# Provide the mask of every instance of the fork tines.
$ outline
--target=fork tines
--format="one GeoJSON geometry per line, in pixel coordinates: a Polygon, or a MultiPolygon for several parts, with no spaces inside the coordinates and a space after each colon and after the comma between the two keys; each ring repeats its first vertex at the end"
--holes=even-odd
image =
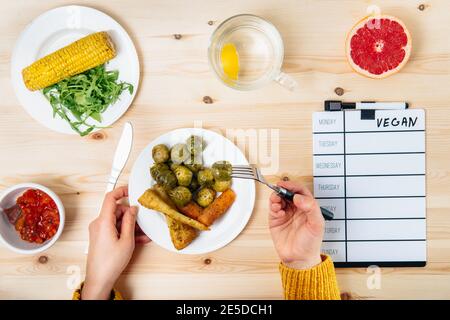
{"type": "Polygon", "coordinates": [[[244,165],[234,165],[232,168],[232,176],[233,178],[252,179],[256,179],[256,176],[254,168],[250,166],[244,165]]]}

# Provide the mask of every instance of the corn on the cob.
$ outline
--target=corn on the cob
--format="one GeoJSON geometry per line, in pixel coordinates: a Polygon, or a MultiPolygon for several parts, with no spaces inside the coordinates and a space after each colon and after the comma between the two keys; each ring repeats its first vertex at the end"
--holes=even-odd
{"type": "Polygon", "coordinates": [[[40,59],[24,69],[23,68],[22,74],[25,85],[29,90],[33,91],[45,88],[62,80],[71,76],[81,73],[104,63],[114,58],[116,54],[114,46],[107,32],[98,32],[89,35],[40,59]]]}

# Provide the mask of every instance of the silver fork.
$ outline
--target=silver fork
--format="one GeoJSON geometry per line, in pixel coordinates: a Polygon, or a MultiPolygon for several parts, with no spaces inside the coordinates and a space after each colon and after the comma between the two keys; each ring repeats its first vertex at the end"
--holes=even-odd
{"type": "MultiPolygon", "coordinates": [[[[232,178],[243,179],[247,179],[254,180],[266,185],[273,190],[279,195],[283,198],[291,202],[292,202],[295,195],[295,193],[284,188],[268,183],[258,168],[254,166],[240,165],[236,165],[232,167],[232,178]]],[[[320,207],[323,216],[325,220],[331,220],[335,217],[333,213],[327,209],[320,207]]]]}

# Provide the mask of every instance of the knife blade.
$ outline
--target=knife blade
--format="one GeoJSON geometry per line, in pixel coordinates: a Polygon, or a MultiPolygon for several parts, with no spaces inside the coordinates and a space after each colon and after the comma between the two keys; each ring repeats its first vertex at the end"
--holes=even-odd
{"type": "Polygon", "coordinates": [[[131,152],[133,139],[133,128],[130,122],[126,122],[125,124],[120,138],[114,155],[112,167],[110,175],[108,181],[107,185],[106,192],[109,192],[113,190],[124,167],[128,159],[131,152]]]}

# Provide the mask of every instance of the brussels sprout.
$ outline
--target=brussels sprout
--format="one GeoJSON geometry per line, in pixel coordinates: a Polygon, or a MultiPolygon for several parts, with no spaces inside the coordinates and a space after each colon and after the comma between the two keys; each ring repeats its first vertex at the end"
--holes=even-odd
{"type": "Polygon", "coordinates": [[[195,193],[198,189],[200,186],[200,184],[198,182],[197,177],[194,176],[192,179],[192,180],[188,188],[192,191],[191,192],[195,193]]]}
{"type": "Polygon", "coordinates": [[[172,171],[168,170],[164,170],[158,175],[156,180],[158,184],[162,185],[166,190],[170,190],[176,187],[177,185],[177,179],[175,175],[172,171]]]}
{"type": "Polygon", "coordinates": [[[230,188],[231,186],[231,180],[225,180],[221,181],[219,180],[215,180],[215,181],[212,187],[213,187],[214,190],[218,192],[222,192],[230,188]]]}
{"type": "Polygon", "coordinates": [[[154,146],[152,150],[152,156],[155,163],[163,163],[169,160],[169,150],[167,146],[163,144],[159,144],[159,145],[154,146]]]}
{"type": "Polygon", "coordinates": [[[182,166],[181,164],[176,164],[172,162],[169,166],[170,168],[170,170],[175,171],[177,167],[182,166]]]}
{"type": "Polygon", "coordinates": [[[232,170],[232,166],[230,162],[225,160],[221,160],[223,161],[218,161],[214,163],[213,163],[212,167],[215,168],[220,168],[232,170]]]}
{"type": "Polygon", "coordinates": [[[212,170],[208,168],[206,168],[198,172],[197,177],[198,182],[201,186],[205,186],[210,185],[213,183],[214,179],[212,170]]]}
{"type": "Polygon", "coordinates": [[[150,173],[153,179],[156,180],[157,180],[157,178],[161,173],[161,172],[169,170],[169,168],[166,164],[162,163],[155,163],[150,169],[150,173]]]}
{"type": "Polygon", "coordinates": [[[170,155],[172,162],[176,164],[180,164],[187,160],[189,158],[190,154],[186,145],[181,143],[173,146],[171,150],[170,155]]]}
{"type": "Polygon", "coordinates": [[[169,191],[169,195],[173,202],[179,207],[183,207],[192,200],[192,194],[189,189],[183,186],[179,186],[169,191]]]}
{"type": "Polygon", "coordinates": [[[192,172],[197,172],[202,169],[203,165],[202,157],[201,155],[195,156],[191,154],[189,158],[185,161],[184,160],[184,165],[189,168],[192,172]]]}
{"type": "Polygon", "coordinates": [[[231,179],[232,169],[232,165],[227,161],[217,161],[219,162],[215,162],[212,166],[213,175],[215,180],[224,181],[230,180],[231,179]]]}
{"type": "Polygon", "coordinates": [[[188,168],[182,165],[174,165],[176,166],[173,170],[173,171],[175,174],[178,181],[178,185],[183,186],[189,186],[192,180],[193,174],[188,168]]]}
{"type": "Polygon", "coordinates": [[[202,137],[192,135],[186,140],[186,144],[190,153],[194,156],[202,155],[201,154],[205,146],[202,137]]]}
{"type": "Polygon", "coordinates": [[[195,173],[199,172],[201,170],[203,166],[200,164],[185,164],[186,167],[190,170],[195,173]]]}
{"type": "Polygon", "coordinates": [[[197,192],[196,200],[199,205],[203,207],[207,207],[208,206],[214,201],[216,194],[216,192],[210,188],[207,187],[203,187],[205,188],[200,189],[198,193],[197,192]]]}

